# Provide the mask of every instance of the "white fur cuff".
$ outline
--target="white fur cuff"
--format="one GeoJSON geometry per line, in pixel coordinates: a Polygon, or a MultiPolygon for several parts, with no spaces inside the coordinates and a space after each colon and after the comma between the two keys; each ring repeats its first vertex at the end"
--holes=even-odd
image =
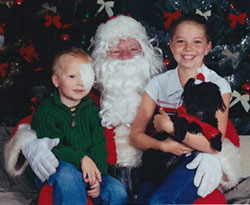
{"type": "Polygon", "coordinates": [[[227,179],[222,179],[221,184],[223,188],[229,189],[235,186],[239,181],[242,174],[242,168],[241,159],[240,155],[239,148],[233,145],[228,139],[224,139],[224,141],[222,145],[222,150],[220,153],[216,154],[215,155],[220,162],[223,172],[227,177],[227,179]]]}
{"type": "Polygon", "coordinates": [[[9,141],[5,146],[4,148],[5,168],[9,175],[13,176],[17,176],[22,174],[28,163],[25,159],[21,160],[19,157],[21,154],[23,145],[32,140],[37,138],[36,134],[31,128],[29,124],[21,124],[18,128],[17,132],[15,134],[9,141]]]}

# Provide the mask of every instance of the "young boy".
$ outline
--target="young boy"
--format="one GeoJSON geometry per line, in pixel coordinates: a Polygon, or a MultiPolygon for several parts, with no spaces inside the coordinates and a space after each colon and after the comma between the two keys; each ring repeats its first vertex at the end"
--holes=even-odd
{"type": "MultiPolygon", "coordinates": [[[[59,162],[56,173],[50,176],[47,182],[53,186],[53,200],[54,204],[86,204],[86,194],[93,198],[93,202],[101,201],[106,204],[125,204],[127,201],[127,194],[124,185],[114,178],[107,175],[107,153],[103,129],[100,124],[100,120],[98,116],[99,109],[93,104],[88,95],[94,80],[94,75],[92,67],[92,60],[89,55],[79,48],[71,48],[56,55],[53,62],[52,69],[53,74],[51,78],[55,89],[53,96],[42,102],[36,110],[31,123],[31,127],[36,131],[38,138],[46,137],[53,138],[59,138],[59,144],[52,150],[59,162]]],[[[36,176],[35,183],[37,187],[41,187],[42,183],[36,176]]]]}

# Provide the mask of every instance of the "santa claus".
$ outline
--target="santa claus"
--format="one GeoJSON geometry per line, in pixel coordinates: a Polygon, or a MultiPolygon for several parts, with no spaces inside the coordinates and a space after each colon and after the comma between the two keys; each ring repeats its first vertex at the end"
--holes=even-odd
{"type": "MultiPolygon", "coordinates": [[[[94,61],[94,68],[96,77],[95,88],[99,90],[101,95],[100,102],[100,110],[101,123],[105,130],[107,142],[107,148],[109,152],[108,160],[109,164],[114,165],[117,170],[122,169],[127,169],[128,176],[132,168],[140,167],[142,151],[137,149],[130,145],[129,138],[132,123],[134,119],[141,100],[141,96],[148,81],[155,75],[161,72],[163,67],[161,52],[159,48],[151,46],[153,39],[149,39],[145,29],[139,22],[130,17],[123,16],[119,16],[98,27],[95,38],[95,47],[92,54],[94,61]]],[[[55,141],[47,139],[37,139],[35,133],[30,129],[29,125],[22,125],[7,145],[5,150],[10,150],[5,152],[6,167],[7,171],[13,176],[20,175],[25,168],[27,161],[20,166],[17,166],[19,153],[23,153],[28,162],[41,181],[45,181],[50,175],[54,173],[57,165],[57,160],[50,150],[56,145],[55,141]]],[[[232,143],[226,141],[225,149],[222,148],[222,152],[216,156],[210,154],[209,159],[219,163],[207,163],[207,157],[203,156],[199,156],[195,163],[199,162],[196,174],[200,180],[198,193],[202,196],[206,196],[210,193],[219,185],[222,180],[222,172],[227,176],[223,183],[229,187],[235,185],[238,181],[240,176],[239,169],[238,151],[232,143]],[[231,162],[232,156],[236,164],[231,162]]],[[[215,196],[213,201],[217,202],[215,196]]]]}

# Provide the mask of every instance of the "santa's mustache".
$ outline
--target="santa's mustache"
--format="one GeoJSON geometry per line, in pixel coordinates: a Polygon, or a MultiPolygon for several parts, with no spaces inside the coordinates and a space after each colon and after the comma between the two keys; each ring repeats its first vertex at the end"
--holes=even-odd
{"type": "Polygon", "coordinates": [[[131,124],[134,119],[138,107],[140,102],[142,93],[146,84],[150,78],[150,66],[146,59],[142,56],[137,56],[132,59],[128,60],[114,60],[98,61],[99,65],[95,64],[97,79],[101,88],[102,95],[100,115],[102,119],[102,125],[107,127],[114,126],[121,124],[131,124]]]}
{"type": "Polygon", "coordinates": [[[96,62],[94,67],[96,76],[96,81],[97,83],[102,85],[102,87],[106,87],[113,81],[117,84],[118,88],[120,86],[126,86],[126,84],[130,84],[132,80],[148,80],[150,77],[150,66],[148,60],[142,55],[138,55],[131,59],[127,60],[102,59],[100,59],[96,62]],[[120,85],[121,83],[122,81],[124,85],[120,85]],[[117,82],[117,79],[119,79],[119,82],[117,82]]]}

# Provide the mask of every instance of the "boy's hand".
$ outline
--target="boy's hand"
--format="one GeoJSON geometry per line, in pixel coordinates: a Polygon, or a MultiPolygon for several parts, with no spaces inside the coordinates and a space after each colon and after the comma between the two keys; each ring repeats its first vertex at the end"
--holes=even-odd
{"type": "Polygon", "coordinates": [[[101,174],[95,163],[90,157],[86,156],[84,156],[81,161],[81,169],[83,173],[83,178],[85,183],[89,183],[90,187],[91,186],[96,183],[96,181],[100,182],[102,181],[101,174]]]}
{"type": "Polygon", "coordinates": [[[93,198],[95,198],[99,196],[100,192],[100,183],[97,179],[93,185],[90,185],[90,190],[87,191],[87,195],[93,198]]]}

